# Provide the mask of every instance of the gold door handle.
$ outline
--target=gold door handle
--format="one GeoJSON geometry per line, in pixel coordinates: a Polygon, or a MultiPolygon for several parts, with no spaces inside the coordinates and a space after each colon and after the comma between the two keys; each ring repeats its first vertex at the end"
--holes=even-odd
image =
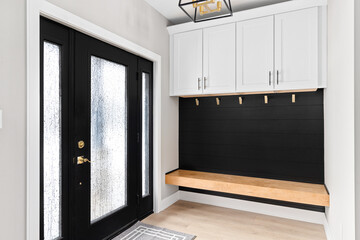
{"type": "Polygon", "coordinates": [[[89,159],[85,158],[83,157],[85,156],[78,156],[77,159],[77,165],[79,165],[83,164],[87,162],[91,163],[91,161],[89,159]]]}

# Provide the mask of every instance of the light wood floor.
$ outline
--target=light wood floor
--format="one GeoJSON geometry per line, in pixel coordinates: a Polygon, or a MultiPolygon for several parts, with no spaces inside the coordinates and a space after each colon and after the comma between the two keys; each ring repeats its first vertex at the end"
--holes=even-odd
{"type": "Polygon", "coordinates": [[[218,207],[183,201],[179,201],[159,214],[154,214],[143,220],[144,223],[166,228],[176,231],[192,234],[197,236],[196,240],[212,240],[216,239],[221,240],[284,240],[326,240],[324,229],[322,225],[313,224],[252,213],[218,207]]]}

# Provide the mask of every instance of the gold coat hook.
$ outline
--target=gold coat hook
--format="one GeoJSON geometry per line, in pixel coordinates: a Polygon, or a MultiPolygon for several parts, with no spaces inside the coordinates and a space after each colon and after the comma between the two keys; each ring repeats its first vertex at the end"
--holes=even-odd
{"type": "Polygon", "coordinates": [[[296,98],[295,94],[292,94],[292,103],[295,103],[296,102],[296,98]]]}
{"type": "Polygon", "coordinates": [[[268,96],[266,94],[264,97],[264,103],[267,104],[268,104],[268,96]]]}
{"type": "Polygon", "coordinates": [[[199,106],[199,100],[196,98],[195,100],[196,106],[199,106]]]}
{"type": "Polygon", "coordinates": [[[239,104],[242,105],[243,104],[243,100],[242,97],[239,97],[239,104]]]}
{"type": "Polygon", "coordinates": [[[220,105],[220,99],[218,98],[216,98],[216,101],[217,105],[220,105]]]}

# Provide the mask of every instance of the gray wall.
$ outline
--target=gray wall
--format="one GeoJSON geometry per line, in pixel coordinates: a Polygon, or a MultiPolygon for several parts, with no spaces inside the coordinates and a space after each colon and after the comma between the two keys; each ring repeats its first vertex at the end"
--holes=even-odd
{"type": "Polygon", "coordinates": [[[10,239],[19,240],[25,239],[26,179],[26,21],[25,17],[26,15],[25,0],[13,0],[9,1],[1,0],[0,3],[0,109],[3,109],[3,129],[0,129],[0,239],[10,239]]]}
{"type": "Polygon", "coordinates": [[[360,23],[360,2],[355,0],[355,174],[356,180],[355,178],[356,206],[356,240],[360,240],[360,81],[360,23]]]}

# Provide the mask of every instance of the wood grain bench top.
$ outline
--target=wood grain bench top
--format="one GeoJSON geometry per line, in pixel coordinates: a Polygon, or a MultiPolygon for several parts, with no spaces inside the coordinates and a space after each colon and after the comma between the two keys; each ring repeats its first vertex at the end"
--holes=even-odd
{"type": "Polygon", "coordinates": [[[228,193],[255,197],[271,199],[283,201],[322,206],[329,206],[329,195],[324,185],[320,184],[302,183],[300,182],[277,180],[242,176],[204,172],[185,170],[177,170],[166,175],[165,180],[166,184],[205,190],[207,190],[228,193]]]}

